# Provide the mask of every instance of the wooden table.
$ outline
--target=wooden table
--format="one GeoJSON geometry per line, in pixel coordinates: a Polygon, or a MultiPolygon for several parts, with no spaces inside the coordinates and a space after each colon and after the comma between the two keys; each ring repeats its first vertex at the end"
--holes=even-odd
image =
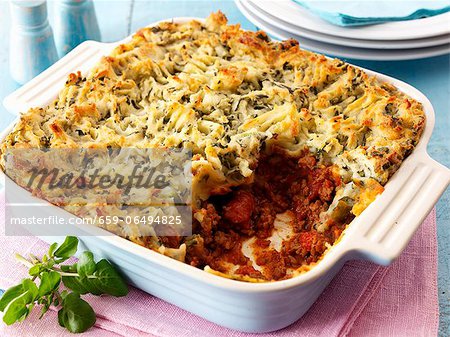
{"type": "MultiPolygon", "coordinates": [[[[96,11],[104,42],[112,42],[123,38],[141,27],[153,22],[170,17],[184,16],[199,17],[205,17],[211,12],[220,9],[226,14],[231,23],[240,23],[246,29],[256,29],[253,25],[240,13],[231,0],[221,1],[195,0],[181,1],[177,0],[153,1],[115,0],[117,1],[95,1],[96,11]]],[[[450,55],[412,61],[384,62],[361,61],[349,60],[351,62],[400,79],[413,85],[423,92],[431,100],[436,112],[436,126],[428,148],[431,156],[448,167],[450,166],[450,55]]],[[[439,268],[440,336],[450,336],[450,190],[447,191],[437,205],[439,268]]],[[[9,77],[8,62],[9,27],[10,22],[8,5],[7,1],[0,1],[0,100],[19,86],[9,77]]],[[[0,105],[0,130],[4,128],[12,121],[13,117],[0,105]]],[[[55,14],[53,10],[54,3],[49,1],[49,18],[51,24],[55,14]]]]}

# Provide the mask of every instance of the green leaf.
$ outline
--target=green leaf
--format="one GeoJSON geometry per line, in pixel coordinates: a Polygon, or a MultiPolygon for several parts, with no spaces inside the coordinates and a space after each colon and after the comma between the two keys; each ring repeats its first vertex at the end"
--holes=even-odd
{"type": "Polygon", "coordinates": [[[24,279],[23,278],[22,283],[23,286],[31,296],[33,301],[38,295],[38,288],[34,282],[30,279],[24,279]]]}
{"type": "Polygon", "coordinates": [[[63,290],[60,295],[61,299],[64,300],[64,298],[70,293],[66,290],[63,290]]]}
{"type": "Polygon", "coordinates": [[[52,268],[55,264],[55,260],[54,259],[50,259],[46,264],[47,269],[48,268],[52,268]]]}
{"type": "MultiPolygon", "coordinates": [[[[54,293],[42,298],[42,303],[39,304],[43,304],[41,309],[41,313],[39,317],[40,320],[48,310],[50,307],[53,301],[54,295],[54,293]]],[[[57,304],[54,305],[57,306],[57,304]]]]}
{"type": "Polygon", "coordinates": [[[53,257],[55,255],[53,255],[58,246],[58,243],[56,242],[52,244],[51,244],[48,251],[48,255],[49,257],[53,257]]]}
{"type": "Polygon", "coordinates": [[[10,325],[18,321],[22,321],[28,314],[29,313],[27,305],[27,303],[24,303],[24,298],[20,297],[14,300],[8,307],[3,317],[3,321],[8,325],[10,325]]]}
{"type": "Polygon", "coordinates": [[[30,303],[32,304],[29,304],[25,313],[20,317],[19,318],[17,321],[17,322],[21,322],[24,321],[29,314],[32,310],[34,307],[34,303],[30,303]]]}
{"type": "Polygon", "coordinates": [[[9,326],[17,321],[21,321],[27,317],[33,306],[32,302],[33,303],[38,295],[38,289],[35,283],[29,279],[24,279],[21,284],[22,288],[21,290],[21,294],[13,299],[7,306],[5,313],[3,317],[3,321],[9,326]]]}
{"type": "Polygon", "coordinates": [[[107,260],[103,259],[96,264],[94,273],[88,277],[86,276],[63,276],[62,281],[66,287],[80,294],[85,294],[90,293],[98,296],[103,294],[107,294],[118,297],[128,295],[128,287],[127,285],[121,276],[111,264],[107,260]]]}
{"type": "Polygon", "coordinates": [[[67,236],[65,240],[58,248],[54,253],[54,256],[58,257],[61,259],[67,259],[71,257],[76,253],[78,244],[78,240],[76,237],[72,236],[67,236]]]}
{"type": "Polygon", "coordinates": [[[60,302],[59,304],[59,299],[58,298],[54,298],[54,299],[53,303],[55,307],[59,306],[60,302]]]}
{"type": "Polygon", "coordinates": [[[64,272],[68,272],[75,273],[77,272],[77,263],[72,264],[74,265],[60,265],[60,269],[64,272]]]}
{"type": "MultiPolygon", "coordinates": [[[[103,259],[96,263],[93,254],[88,251],[81,253],[78,262],[71,265],[59,265],[77,253],[78,241],[77,237],[68,236],[61,245],[53,244],[49,247],[48,255],[44,255],[41,259],[30,254],[32,266],[28,272],[34,279],[25,279],[18,285],[8,289],[0,299],[0,311],[4,311],[3,320],[8,325],[25,320],[36,304],[42,306],[40,318],[47,312],[52,304],[62,306],[58,313],[58,323],[73,333],[84,332],[95,324],[96,317],[92,308],[87,302],[80,298],[80,294],[90,293],[95,295],[108,294],[114,296],[125,296],[128,292],[128,287],[120,274],[107,260],[103,259]],[[65,290],[58,295],[59,288],[61,281],[72,293],[65,290]],[[39,288],[33,281],[37,276],[40,280],[39,288]]],[[[28,266],[30,261],[17,254],[19,260],[28,266]]]]}
{"type": "Polygon", "coordinates": [[[43,272],[40,277],[41,281],[39,287],[39,296],[44,296],[49,294],[53,292],[59,285],[61,280],[61,276],[58,272],[54,271],[51,271],[47,272],[43,272]]]}
{"type": "Polygon", "coordinates": [[[58,312],[58,322],[61,327],[65,328],[64,315],[64,311],[62,307],[58,312]]]}
{"type": "MultiPolygon", "coordinates": [[[[63,276],[62,279],[63,282],[66,287],[80,294],[84,294],[91,293],[95,295],[100,295],[103,293],[96,288],[96,287],[92,285],[86,277],[82,276],[81,277],[75,276],[63,276]]],[[[60,267],[62,271],[72,273],[78,273],[78,263],[76,263],[72,265],[61,265],[60,267]]]]}
{"type": "Polygon", "coordinates": [[[49,309],[49,306],[46,304],[42,306],[41,311],[39,318],[39,319],[43,319],[42,318],[49,309]]]}
{"type": "Polygon", "coordinates": [[[82,294],[87,294],[89,293],[98,296],[107,293],[100,288],[96,283],[94,278],[80,277],[72,277],[64,276],[63,281],[64,285],[75,292],[82,294]]]}
{"type": "Polygon", "coordinates": [[[80,333],[84,332],[94,325],[96,320],[95,314],[91,306],[85,301],[78,296],[80,295],[75,293],[71,293],[66,296],[63,302],[63,307],[59,310],[58,315],[58,321],[60,325],[65,327],[68,330],[73,333],[80,333]]]}
{"type": "Polygon", "coordinates": [[[0,299],[0,311],[3,312],[9,304],[12,301],[19,296],[22,295],[25,291],[22,284],[20,284],[7,289],[0,299]]]}
{"type": "Polygon", "coordinates": [[[79,280],[82,282],[87,290],[88,290],[88,292],[94,295],[99,296],[106,293],[104,290],[99,287],[97,283],[95,278],[87,278],[85,277],[79,280]]]}
{"type": "Polygon", "coordinates": [[[79,278],[80,277],[67,276],[63,276],[62,279],[63,284],[68,288],[75,292],[76,292],[80,294],[85,294],[89,293],[89,291],[85,286],[83,283],[83,279],[79,278]]]}
{"type": "Polygon", "coordinates": [[[96,269],[96,264],[94,260],[93,253],[88,251],[85,251],[80,255],[79,260],[77,263],[77,271],[80,276],[83,277],[83,276],[92,275],[96,269]]]}
{"type": "Polygon", "coordinates": [[[127,295],[129,290],[127,285],[117,270],[106,260],[102,258],[96,265],[96,270],[93,274],[97,277],[93,279],[90,278],[89,281],[94,283],[97,287],[103,291],[103,293],[118,297],[127,295]]]}
{"type": "Polygon", "coordinates": [[[0,311],[3,312],[10,303],[16,298],[22,295],[27,292],[31,292],[31,293],[35,298],[37,294],[37,291],[35,291],[36,286],[34,282],[33,282],[29,279],[23,279],[21,283],[6,290],[0,300],[0,311]]]}
{"type": "Polygon", "coordinates": [[[29,269],[29,275],[31,276],[35,276],[39,275],[39,274],[41,270],[41,265],[39,264],[40,265],[35,265],[29,269]]]}

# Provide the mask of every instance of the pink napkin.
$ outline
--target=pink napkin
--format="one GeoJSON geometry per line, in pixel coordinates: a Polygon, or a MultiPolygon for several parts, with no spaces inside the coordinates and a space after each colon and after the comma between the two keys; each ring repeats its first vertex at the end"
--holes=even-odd
{"type": "MultiPolygon", "coordinates": [[[[434,209],[426,219],[407,248],[396,262],[389,267],[381,267],[365,261],[348,262],[308,312],[298,321],[285,329],[272,333],[256,335],[230,330],[209,322],[141,291],[133,288],[127,297],[121,298],[86,296],[97,314],[97,322],[84,336],[106,337],[119,336],[195,337],[200,336],[232,336],[236,337],[255,336],[267,337],[296,336],[410,336],[436,336],[438,328],[437,268],[436,217],[434,209]]],[[[45,252],[48,245],[36,237],[8,237],[4,235],[4,199],[0,196],[0,248],[0,288],[4,289],[14,284],[26,275],[26,269],[15,262],[13,257],[16,251],[24,255],[31,252],[37,255],[45,252]]],[[[42,320],[38,320],[38,309],[26,321],[9,327],[0,322],[0,336],[43,336],[47,337],[74,336],[58,326],[56,311],[49,312],[42,320]]]]}

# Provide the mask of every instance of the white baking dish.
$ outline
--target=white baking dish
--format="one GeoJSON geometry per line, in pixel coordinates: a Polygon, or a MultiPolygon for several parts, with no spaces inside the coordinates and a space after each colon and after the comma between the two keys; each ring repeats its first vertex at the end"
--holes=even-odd
{"type": "MultiPolygon", "coordinates": [[[[450,182],[450,170],[430,158],[425,150],[435,122],[433,107],[427,98],[412,86],[390,77],[366,70],[366,72],[392,84],[423,104],[427,119],[424,132],[418,145],[385,187],[385,191],[359,216],[352,221],[339,243],[332,247],[320,263],[309,271],[294,278],[277,282],[252,284],[221,278],[164,256],[119,237],[108,234],[100,229],[87,226],[74,226],[70,230],[80,236],[83,247],[110,260],[123,271],[130,283],[143,290],[213,322],[234,329],[251,332],[266,332],[280,329],[294,322],[305,313],[346,261],[352,259],[365,259],[384,265],[390,264],[403,250],[417,229],[450,182]]],[[[44,106],[54,98],[66,80],[67,74],[78,70],[87,71],[103,56],[119,43],[106,44],[89,41],[82,44],[47,70],[6,98],[4,104],[9,111],[16,113],[27,110],[30,106],[44,106]]],[[[35,198],[28,192],[16,185],[8,189],[8,202],[45,203],[46,207],[30,207],[25,212],[37,216],[53,215],[67,218],[71,216],[66,211],[35,198]]],[[[41,237],[48,242],[62,238],[41,237]]],[[[179,23],[190,18],[174,18],[179,23]]],[[[2,140],[8,132],[12,126],[1,135],[2,140]]]]}

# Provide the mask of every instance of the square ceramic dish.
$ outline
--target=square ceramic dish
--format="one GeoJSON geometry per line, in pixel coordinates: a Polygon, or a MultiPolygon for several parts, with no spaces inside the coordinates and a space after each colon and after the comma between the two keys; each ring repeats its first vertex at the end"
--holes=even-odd
{"type": "MultiPolygon", "coordinates": [[[[390,83],[423,104],[427,119],[423,134],[416,148],[386,185],[384,191],[360,216],[356,217],[345,231],[340,241],[331,248],[320,262],[309,271],[291,279],[268,283],[247,283],[219,277],[162,255],[121,238],[107,233],[101,229],[85,225],[73,226],[70,231],[81,237],[82,248],[91,250],[97,255],[108,259],[120,268],[132,285],[213,322],[229,328],[250,332],[267,332],[283,328],[298,320],[310,307],[346,261],[353,259],[364,259],[384,265],[390,264],[403,250],[418,227],[435,204],[450,182],[450,170],[430,158],[426,151],[435,121],[433,107],[427,98],[419,91],[406,83],[372,71],[365,70],[368,74],[390,83]]],[[[32,106],[44,106],[54,99],[69,73],[79,70],[86,72],[104,55],[108,55],[114,47],[128,39],[116,43],[106,44],[90,41],[83,43],[47,70],[6,98],[4,102],[7,109],[15,114],[32,106]]],[[[46,204],[46,207],[35,207],[21,208],[21,215],[47,216],[52,215],[64,218],[70,217],[69,213],[34,197],[27,191],[9,181],[7,202],[20,202],[30,204],[46,204]]],[[[46,242],[61,241],[62,237],[44,236],[46,242]]],[[[174,22],[184,22],[193,18],[174,18],[174,22]]],[[[0,136],[2,140],[15,123],[0,136]]],[[[10,179],[2,174],[4,179],[10,179]]]]}

